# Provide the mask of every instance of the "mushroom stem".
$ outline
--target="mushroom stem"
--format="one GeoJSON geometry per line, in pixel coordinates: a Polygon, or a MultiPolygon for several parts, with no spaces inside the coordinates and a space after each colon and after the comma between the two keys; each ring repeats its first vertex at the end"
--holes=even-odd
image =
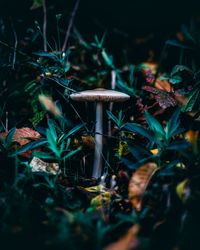
{"type": "Polygon", "coordinates": [[[96,107],[96,117],[95,134],[95,147],[94,160],[92,177],[96,178],[97,179],[101,176],[102,168],[102,158],[103,140],[103,135],[102,137],[103,131],[103,106],[102,102],[97,102],[96,107]]]}

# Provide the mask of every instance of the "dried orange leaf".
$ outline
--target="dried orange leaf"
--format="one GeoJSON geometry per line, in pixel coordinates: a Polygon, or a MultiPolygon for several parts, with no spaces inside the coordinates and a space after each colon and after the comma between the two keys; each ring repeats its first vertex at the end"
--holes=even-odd
{"type": "Polygon", "coordinates": [[[83,135],[85,136],[81,136],[82,142],[91,149],[93,149],[95,144],[94,142],[94,138],[91,136],[83,135]]]}
{"type": "MultiPolygon", "coordinates": [[[[36,131],[30,128],[26,127],[22,128],[16,129],[16,131],[14,135],[13,141],[16,142],[17,142],[22,146],[26,144],[32,140],[38,140],[40,138],[40,134],[36,131]]],[[[7,136],[8,132],[3,132],[5,133],[0,133],[0,138],[5,138],[7,136]]]]}
{"type": "Polygon", "coordinates": [[[171,92],[172,91],[172,87],[168,81],[166,80],[162,80],[159,78],[157,78],[155,83],[155,87],[158,89],[163,90],[167,92],[171,92]]]}
{"type": "Polygon", "coordinates": [[[185,139],[190,142],[192,146],[193,152],[197,153],[198,151],[198,141],[199,131],[190,130],[186,132],[185,135],[185,139]]]}
{"type": "Polygon", "coordinates": [[[128,189],[128,193],[129,199],[135,209],[140,210],[141,208],[143,195],[151,179],[155,172],[159,169],[157,165],[158,164],[152,163],[154,162],[149,162],[139,167],[133,174],[130,180],[128,189]]]}

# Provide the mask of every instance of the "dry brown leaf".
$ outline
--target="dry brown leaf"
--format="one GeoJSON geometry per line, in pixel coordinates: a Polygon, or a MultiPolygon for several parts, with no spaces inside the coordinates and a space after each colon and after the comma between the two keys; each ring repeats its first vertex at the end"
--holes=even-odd
{"type": "MultiPolygon", "coordinates": [[[[16,129],[16,131],[14,135],[13,142],[17,142],[22,146],[26,144],[32,140],[38,140],[40,138],[40,134],[36,131],[30,128],[26,127],[22,128],[16,129]]],[[[0,138],[5,138],[7,136],[8,132],[3,132],[5,133],[0,133],[0,138]]]]}
{"type": "Polygon", "coordinates": [[[194,153],[197,153],[198,151],[198,141],[199,131],[190,130],[186,132],[185,135],[186,140],[187,140],[191,143],[192,147],[194,153]]]}
{"type": "Polygon", "coordinates": [[[137,224],[133,226],[128,230],[127,234],[120,239],[116,242],[112,243],[105,248],[103,249],[106,250],[136,250],[138,247],[138,242],[137,235],[139,231],[139,225],[137,224]]]}
{"type": "MultiPolygon", "coordinates": [[[[41,135],[36,131],[30,128],[26,127],[22,128],[17,128],[13,138],[13,142],[17,142],[20,146],[21,147],[30,142],[33,140],[37,140],[40,139],[41,135]]],[[[0,133],[0,138],[6,138],[8,132],[2,132],[4,133],[0,133]]],[[[30,151],[24,152],[26,153],[21,154],[21,156],[28,157],[30,156],[30,151]]]]}
{"type": "Polygon", "coordinates": [[[133,174],[130,180],[129,184],[128,193],[129,199],[135,209],[140,210],[141,208],[143,195],[151,179],[155,172],[159,169],[156,163],[150,162],[139,167],[133,174]]]}
{"type": "Polygon", "coordinates": [[[49,173],[55,175],[59,172],[59,167],[58,163],[50,163],[43,161],[40,159],[36,157],[33,157],[33,158],[30,163],[30,165],[32,172],[44,172],[49,173]]]}
{"type": "Polygon", "coordinates": [[[93,149],[95,144],[94,142],[94,138],[91,136],[83,135],[85,136],[81,136],[82,142],[91,149],[93,149]]]}
{"type": "Polygon", "coordinates": [[[172,87],[168,81],[166,80],[162,80],[159,78],[157,78],[155,84],[155,88],[166,91],[167,92],[171,92],[172,91],[172,87]]]}
{"type": "Polygon", "coordinates": [[[199,131],[190,130],[188,131],[187,131],[185,135],[187,140],[191,143],[196,143],[198,138],[199,132],[199,131]]]}
{"type": "Polygon", "coordinates": [[[184,95],[175,95],[174,97],[179,105],[182,106],[186,105],[188,101],[188,97],[184,95]]]}

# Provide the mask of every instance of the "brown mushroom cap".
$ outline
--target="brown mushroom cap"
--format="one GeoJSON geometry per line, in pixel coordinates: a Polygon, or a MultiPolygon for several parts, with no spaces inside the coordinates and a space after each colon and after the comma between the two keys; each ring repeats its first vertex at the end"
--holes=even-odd
{"type": "Polygon", "coordinates": [[[88,90],[71,94],[70,97],[72,100],[77,101],[84,101],[95,102],[93,101],[100,102],[123,102],[129,99],[130,97],[129,95],[117,91],[104,89],[102,88],[96,88],[98,89],[88,90]]]}

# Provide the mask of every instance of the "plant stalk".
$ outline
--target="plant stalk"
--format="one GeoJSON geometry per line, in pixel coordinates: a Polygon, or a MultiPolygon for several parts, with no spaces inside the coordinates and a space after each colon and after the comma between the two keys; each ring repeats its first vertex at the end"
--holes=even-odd
{"type": "Polygon", "coordinates": [[[43,10],[43,40],[44,50],[46,53],[47,49],[47,36],[46,32],[47,24],[47,15],[46,4],[46,0],[42,0],[43,10]]]}
{"type": "Polygon", "coordinates": [[[94,160],[92,177],[97,179],[101,176],[102,168],[102,159],[103,141],[103,106],[102,102],[97,102],[96,107],[96,115],[95,134],[95,147],[94,160]]]}
{"type": "Polygon", "coordinates": [[[71,16],[68,27],[66,33],[64,41],[62,48],[62,52],[65,52],[66,48],[67,48],[68,42],[70,35],[71,31],[74,21],[75,16],[78,9],[78,8],[80,1],[81,0],[77,0],[76,2],[73,10],[71,16]]]}

